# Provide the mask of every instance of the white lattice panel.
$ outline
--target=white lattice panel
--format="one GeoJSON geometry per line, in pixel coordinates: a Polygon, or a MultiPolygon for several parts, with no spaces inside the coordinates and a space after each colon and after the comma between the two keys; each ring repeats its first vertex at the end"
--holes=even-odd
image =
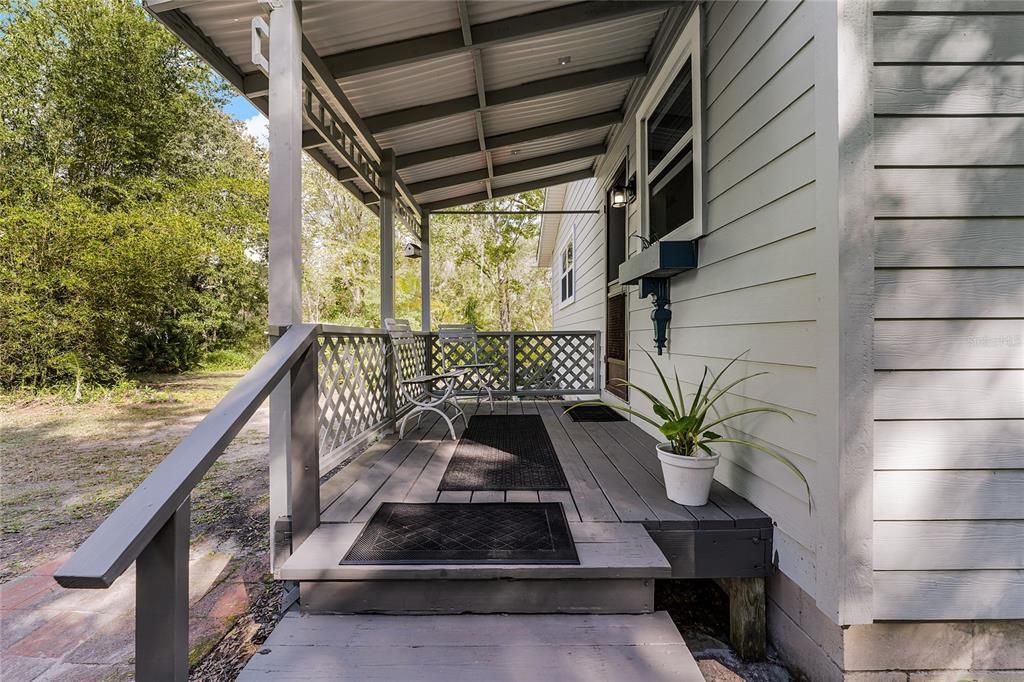
{"type": "Polygon", "coordinates": [[[596,367],[597,334],[545,333],[518,333],[513,336],[514,348],[516,394],[545,394],[591,392],[597,387],[596,367]]]}
{"type": "Polygon", "coordinates": [[[508,354],[509,334],[479,334],[477,340],[477,351],[475,355],[471,342],[447,342],[442,345],[437,338],[433,338],[434,350],[435,372],[441,372],[460,365],[493,363],[493,367],[473,369],[460,380],[459,393],[476,395],[478,386],[486,385],[496,391],[510,391],[508,364],[508,354]]]}
{"type": "MultiPolygon", "coordinates": [[[[595,393],[598,385],[596,354],[599,343],[597,333],[483,333],[478,336],[477,355],[467,344],[450,344],[442,355],[436,336],[417,335],[415,343],[400,346],[397,361],[405,378],[439,372],[454,365],[475,363],[494,363],[493,367],[475,370],[465,378],[465,392],[475,394],[480,377],[496,392],[520,396],[595,393]],[[510,373],[509,358],[515,359],[510,373]]],[[[319,339],[320,368],[319,383],[321,462],[335,462],[334,453],[355,441],[371,430],[386,425],[405,410],[421,384],[396,389],[394,414],[389,405],[388,368],[392,365],[391,345],[385,333],[368,329],[325,332],[319,339]]],[[[398,385],[393,372],[391,382],[398,385]]]]}
{"type": "Polygon", "coordinates": [[[386,336],[367,333],[331,333],[320,336],[320,449],[321,459],[327,458],[337,449],[344,446],[370,429],[380,425],[388,419],[388,389],[385,372],[388,348],[386,336]]]}

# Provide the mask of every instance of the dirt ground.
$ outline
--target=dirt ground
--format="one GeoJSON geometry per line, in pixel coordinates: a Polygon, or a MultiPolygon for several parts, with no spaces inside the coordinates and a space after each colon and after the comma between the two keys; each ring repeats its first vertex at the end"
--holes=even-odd
{"type": "MultiPolygon", "coordinates": [[[[141,390],[105,400],[74,404],[58,399],[20,400],[4,399],[0,406],[0,583],[8,594],[19,594],[17,583],[38,567],[66,558],[240,378],[240,371],[152,377],[143,380],[141,390]]],[[[268,530],[267,507],[267,414],[265,408],[257,413],[203,480],[192,496],[192,571],[210,573],[204,592],[193,599],[190,638],[195,679],[230,679],[268,634],[276,618],[281,595],[267,572],[268,530]]],[[[34,607],[39,612],[61,613],[59,589],[34,607]]],[[[82,656],[58,651],[45,655],[63,665],[82,656]]],[[[17,629],[18,611],[4,611],[5,630],[17,629]]],[[[113,666],[106,677],[117,679],[116,669],[125,666],[106,657],[113,666]]],[[[133,627],[129,617],[120,630],[133,627]]]]}

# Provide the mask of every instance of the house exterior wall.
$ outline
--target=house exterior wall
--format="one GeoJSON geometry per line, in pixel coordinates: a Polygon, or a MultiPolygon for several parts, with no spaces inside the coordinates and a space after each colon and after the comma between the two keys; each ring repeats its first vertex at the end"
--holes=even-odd
{"type": "Polygon", "coordinates": [[[874,610],[876,620],[1024,619],[1024,374],[1024,64],[1024,2],[954,2],[887,0],[874,5],[875,244],[874,610]]]}
{"type": "MultiPolygon", "coordinates": [[[[725,453],[715,477],[766,510],[776,522],[777,573],[769,584],[769,631],[785,658],[816,680],[959,679],[989,671],[1017,680],[1024,670],[1024,505],[1024,173],[1024,0],[844,0],[838,3],[759,2],[714,2],[703,7],[705,223],[698,270],[672,279],[670,348],[658,362],[693,384],[706,363],[716,370],[729,356],[751,349],[741,372],[768,370],[772,375],[747,386],[729,407],[768,403],[790,411],[796,423],[764,419],[739,426],[793,457],[813,482],[815,513],[808,517],[798,482],[768,459],[737,451],[725,453]]],[[[580,274],[576,302],[555,311],[555,328],[604,328],[604,216],[565,216],[560,238],[575,224],[580,274]]],[[[635,138],[632,110],[615,136],[594,180],[575,183],[567,191],[566,208],[601,209],[604,191],[635,138]]],[[[657,388],[640,347],[651,348],[650,304],[632,288],[629,300],[630,378],[645,388],[657,388]]],[[[629,234],[641,232],[639,205],[629,206],[629,234]]],[[[630,406],[647,411],[645,399],[630,406]]]]}
{"type": "MultiPolygon", "coordinates": [[[[771,415],[736,420],[737,430],[788,455],[817,487],[816,369],[815,208],[814,30],[813,3],[767,2],[714,3],[701,7],[703,23],[705,222],[698,269],[671,279],[672,318],[668,350],[657,362],[669,375],[676,369],[685,383],[695,389],[705,365],[719,371],[731,357],[750,350],[735,372],[769,372],[738,389],[728,402],[729,409],[768,405],[784,408],[794,421],[771,415]]],[[[776,522],[777,565],[809,594],[816,594],[817,524],[809,511],[802,483],[775,461],[744,449],[724,449],[715,477],[768,512],[776,522]]],[[[556,329],[604,328],[606,293],[604,215],[566,215],[561,222],[556,253],[575,225],[577,249],[577,286],[575,302],[561,307],[555,293],[553,322],[556,329]]],[[[595,179],[572,183],[566,194],[564,210],[603,209],[605,190],[629,149],[629,169],[636,168],[635,111],[630,111],[614,135],[595,179]]],[[[642,348],[654,350],[650,300],[638,298],[637,287],[629,287],[629,379],[647,389],[656,390],[657,379],[642,348]]],[[[640,248],[641,218],[639,200],[627,208],[630,256],[640,248]]],[[[650,413],[648,401],[636,397],[630,407],[650,413]]]]}

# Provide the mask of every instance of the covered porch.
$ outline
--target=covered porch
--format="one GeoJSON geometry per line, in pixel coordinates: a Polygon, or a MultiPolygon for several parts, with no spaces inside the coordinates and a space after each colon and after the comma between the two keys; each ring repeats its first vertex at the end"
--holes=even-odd
{"type": "MultiPolygon", "coordinates": [[[[468,203],[593,177],[610,135],[638,94],[649,69],[674,39],[693,2],[444,2],[374,3],[148,0],[148,9],[270,118],[269,352],[87,541],[55,577],[65,587],[108,588],[133,562],[138,568],[136,656],[138,679],[186,679],[187,671],[189,499],[195,486],[263,401],[270,400],[271,568],[290,588],[287,606],[310,613],[449,614],[651,615],[655,579],[714,578],[731,594],[733,642],[745,657],[764,653],[764,579],[771,565],[772,520],[754,506],[717,484],[706,507],[683,507],[666,500],[651,436],[629,422],[576,423],[564,414],[565,400],[601,395],[604,352],[600,332],[481,332],[478,342],[493,364],[485,378],[499,396],[495,414],[539,416],[568,482],[568,490],[437,490],[455,448],[440,418],[428,416],[403,439],[394,432],[415,394],[398,377],[443,371],[430,316],[430,216],[468,203]],[[348,328],[302,319],[301,163],[304,151],[379,217],[381,321],[395,317],[395,245],[398,232],[421,248],[422,330],[411,353],[399,356],[383,328],[348,328]],[[381,504],[412,503],[556,503],[565,515],[579,559],[575,565],[501,564],[341,565],[340,560],[381,504]]],[[[317,634],[288,617],[277,640],[286,643],[251,662],[251,673],[305,672],[294,657],[330,662],[348,653],[313,651],[317,634]]],[[[664,679],[689,659],[675,631],[664,679]]],[[[641,645],[666,636],[664,617],[660,621],[641,645]]],[[[367,669],[350,668],[353,679],[366,679],[367,669]]]]}

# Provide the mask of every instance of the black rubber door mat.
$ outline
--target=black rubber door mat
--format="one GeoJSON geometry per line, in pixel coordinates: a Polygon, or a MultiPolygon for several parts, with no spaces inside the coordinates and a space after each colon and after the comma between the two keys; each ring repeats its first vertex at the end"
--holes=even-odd
{"type": "Polygon", "coordinates": [[[618,412],[606,406],[586,405],[571,409],[568,413],[571,418],[574,422],[599,422],[626,421],[618,412]]]}
{"type": "Polygon", "coordinates": [[[529,490],[568,490],[568,484],[543,421],[539,415],[474,415],[471,419],[438,486],[439,491],[529,490]]]}
{"type": "Polygon", "coordinates": [[[382,503],[339,564],[475,564],[479,563],[526,564],[579,564],[578,557],[561,503],[382,503]]]}

